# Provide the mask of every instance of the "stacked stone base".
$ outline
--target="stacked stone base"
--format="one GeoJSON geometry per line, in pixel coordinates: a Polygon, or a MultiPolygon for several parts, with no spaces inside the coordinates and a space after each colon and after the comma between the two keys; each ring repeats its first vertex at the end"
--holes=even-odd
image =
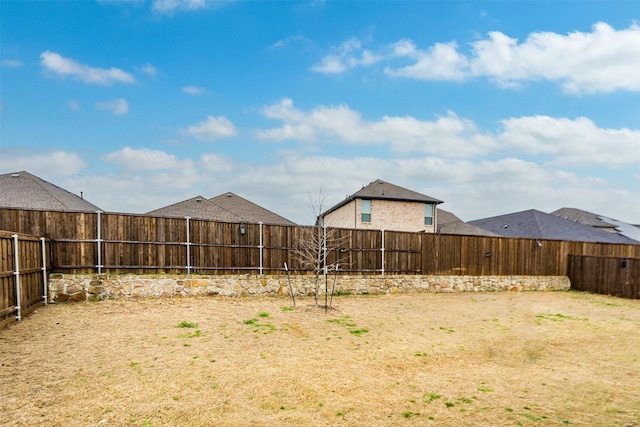
{"type": "MultiPolygon", "coordinates": [[[[115,299],[148,298],[152,297],[169,298],[197,296],[289,296],[292,288],[295,296],[307,296],[315,294],[315,277],[306,275],[299,276],[271,275],[267,276],[243,275],[111,275],[51,274],[49,280],[50,300],[59,302],[70,301],[95,301],[115,299]]],[[[428,293],[523,291],[542,291],[567,290],[571,287],[567,276],[471,276],[369,275],[335,276],[327,276],[327,283],[329,290],[333,289],[336,294],[353,294],[357,295],[374,294],[428,293]]],[[[324,294],[325,282],[323,277],[320,286],[320,293],[324,294]]]]}

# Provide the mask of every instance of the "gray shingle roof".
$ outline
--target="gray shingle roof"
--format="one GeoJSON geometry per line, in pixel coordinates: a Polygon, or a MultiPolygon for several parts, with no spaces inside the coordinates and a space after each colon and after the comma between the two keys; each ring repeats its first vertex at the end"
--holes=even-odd
{"type": "Polygon", "coordinates": [[[201,196],[197,196],[162,208],[160,208],[149,212],[145,215],[167,217],[179,217],[183,218],[188,216],[194,219],[199,219],[223,222],[242,222],[242,219],[238,216],[205,198],[201,196]]]}
{"type": "Polygon", "coordinates": [[[448,234],[463,235],[478,236],[499,237],[499,235],[488,230],[466,223],[452,213],[437,207],[437,232],[441,234],[448,234]]]}
{"type": "Polygon", "coordinates": [[[614,229],[616,227],[612,224],[602,220],[600,216],[590,212],[578,209],[572,208],[562,208],[555,211],[551,212],[551,214],[567,219],[578,222],[582,224],[600,228],[610,228],[614,229]]]}
{"type": "Polygon", "coordinates": [[[625,244],[638,244],[638,242],[617,234],[611,233],[550,214],[535,210],[528,210],[520,212],[471,221],[468,223],[493,232],[505,237],[574,241],[625,244]]]}
{"type": "Polygon", "coordinates": [[[76,195],[68,191],[42,179],[26,171],[10,173],[0,175],[0,207],[9,208],[38,210],[95,212],[101,210],[99,207],[76,195]]]}
{"type": "Polygon", "coordinates": [[[292,226],[297,224],[273,212],[230,192],[228,192],[210,199],[211,202],[236,215],[242,219],[242,221],[249,223],[256,223],[261,222],[265,224],[276,225],[283,225],[292,226]]]}
{"type": "Polygon", "coordinates": [[[147,215],[159,216],[182,217],[188,216],[194,219],[202,219],[214,221],[239,223],[243,222],[248,223],[257,223],[261,222],[265,224],[276,225],[296,225],[295,223],[245,199],[229,192],[210,199],[199,196],[158,209],[148,212],[147,215]]]}
{"type": "Polygon", "coordinates": [[[640,227],[614,219],[586,211],[574,208],[561,208],[551,213],[551,214],[583,224],[616,233],[626,237],[640,242],[640,227]]]}
{"type": "Polygon", "coordinates": [[[320,217],[334,211],[356,199],[363,199],[384,200],[399,201],[418,202],[439,204],[444,202],[434,198],[378,179],[365,186],[360,190],[346,198],[342,201],[320,214],[320,217]]]}

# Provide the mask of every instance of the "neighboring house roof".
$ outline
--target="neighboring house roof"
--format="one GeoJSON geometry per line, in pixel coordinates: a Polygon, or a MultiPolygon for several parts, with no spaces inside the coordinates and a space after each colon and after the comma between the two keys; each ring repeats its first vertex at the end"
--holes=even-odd
{"type": "Polygon", "coordinates": [[[319,215],[322,217],[357,199],[387,200],[394,201],[420,202],[438,204],[443,203],[443,201],[428,196],[378,179],[365,186],[357,192],[349,196],[339,203],[319,215]]]}
{"type": "Polygon", "coordinates": [[[210,220],[224,222],[242,222],[242,218],[201,196],[197,196],[162,208],[160,208],[149,212],[145,215],[168,217],[189,217],[196,219],[210,220]]]}
{"type": "Polygon", "coordinates": [[[195,219],[202,219],[223,222],[231,222],[238,223],[242,222],[251,223],[263,223],[273,225],[296,225],[295,223],[245,199],[229,192],[210,199],[199,196],[158,209],[148,212],[147,215],[177,217],[184,217],[188,216],[195,219]]]}
{"type": "Polygon", "coordinates": [[[466,223],[452,213],[439,208],[437,208],[437,233],[444,234],[466,235],[477,236],[500,237],[500,235],[476,226],[466,223]]]}
{"type": "Polygon", "coordinates": [[[562,208],[550,213],[551,214],[583,224],[617,233],[626,237],[640,242],[640,227],[590,212],[574,208],[562,208]]]}
{"type": "Polygon", "coordinates": [[[209,200],[226,210],[235,214],[242,218],[244,222],[253,223],[261,222],[265,224],[276,225],[284,225],[291,226],[297,224],[275,213],[245,199],[231,192],[226,193],[210,199],[209,200]]]}
{"type": "Polygon", "coordinates": [[[638,242],[623,236],[605,231],[533,209],[525,211],[487,218],[471,221],[469,223],[506,237],[540,239],[606,243],[629,244],[638,244],[638,242]]]}
{"type": "Polygon", "coordinates": [[[76,195],[64,189],[42,179],[26,171],[10,173],[0,175],[0,207],[7,208],[58,211],[70,211],[93,212],[101,210],[99,207],[76,195]]]}

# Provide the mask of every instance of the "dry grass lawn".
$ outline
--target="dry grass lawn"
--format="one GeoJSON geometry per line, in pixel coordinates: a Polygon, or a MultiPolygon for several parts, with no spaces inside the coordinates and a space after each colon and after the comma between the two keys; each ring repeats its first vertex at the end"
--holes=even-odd
{"type": "Polygon", "coordinates": [[[640,426],[640,301],[573,292],[428,294],[335,298],[332,311],[314,308],[312,299],[301,300],[293,311],[286,298],[213,298],[165,299],[51,305],[0,332],[0,426],[405,426],[640,426]]]}

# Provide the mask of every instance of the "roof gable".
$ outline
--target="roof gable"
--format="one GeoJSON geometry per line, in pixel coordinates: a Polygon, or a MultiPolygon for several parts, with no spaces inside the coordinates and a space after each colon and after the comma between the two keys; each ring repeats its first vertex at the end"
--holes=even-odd
{"type": "Polygon", "coordinates": [[[364,199],[381,200],[396,201],[413,202],[439,204],[444,202],[434,198],[378,179],[365,186],[360,190],[345,199],[322,213],[318,216],[322,217],[338,209],[352,201],[358,199],[364,199]]]}
{"type": "Polygon", "coordinates": [[[261,222],[266,224],[277,225],[296,225],[295,223],[275,213],[237,195],[231,192],[228,192],[209,199],[209,201],[240,218],[243,221],[249,223],[257,223],[261,222]]]}
{"type": "Polygon", "coordinates": [[[93,212],[101,210],[99,207],[76,195],[66,190],[25,171],[10,173],[0,175],[0,207],[26,209],[60,211],[70,211],[93,212]]]}
{"type": "Polygon", "coordinates": [[[506,237],[574,241],[623,244],[637,244],[637,242],[628,238],[569,220],[550,214],[535,210],[529,210],[520,212],[471,221],[469,223],[506,237]]]}
{"type": "Polygon", "coordinates": [[[220,206],[201,196],[197,196],[162,208],[160,208],[149,212],[145,215],[172,217],[189,217],[195,219],[200,219],[223,222],[240,222],[243,220],[236,215],[224,209],[220,206]]]}

